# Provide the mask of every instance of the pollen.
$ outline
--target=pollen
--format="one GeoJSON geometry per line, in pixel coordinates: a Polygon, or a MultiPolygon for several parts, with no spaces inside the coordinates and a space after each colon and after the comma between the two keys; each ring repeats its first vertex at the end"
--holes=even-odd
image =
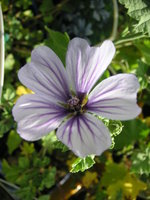
{"type": "Polygon", "coordinates": [[[81,107],[80,103],[80,99],[75,96],[71,97],[67,102],[68,108],[70,111],[80,111],[81,107]]]}

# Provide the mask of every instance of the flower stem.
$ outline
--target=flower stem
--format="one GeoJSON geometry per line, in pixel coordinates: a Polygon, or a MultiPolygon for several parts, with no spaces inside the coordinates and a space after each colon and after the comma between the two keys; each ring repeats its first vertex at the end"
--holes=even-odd
{"type": "Polygon", "coordinates": [[[113,41],[116,39],[118,26],[118,7],[117,0],[113,0],[113,8],[114,12],[113,17],[113,26],[111,35],[109,39],[113,41]]]}
{"type": "Polygon", "coordinates": [[[137,34],[131,35],[130,36],[125,38],[121,38],[120,40],[114,42],[117,48],[119,48],[123,46],[123,45],[128,46],[132,45],[134,40],[138,40],[144,38],[149,38],[149,36],[145,35],[141,35],[141,33],[137,34]]]}

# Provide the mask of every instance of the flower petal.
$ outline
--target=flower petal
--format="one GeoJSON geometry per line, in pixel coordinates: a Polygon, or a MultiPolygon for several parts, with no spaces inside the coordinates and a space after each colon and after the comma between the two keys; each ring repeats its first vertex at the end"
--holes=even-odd
{"type": "Polygon", "coordinates": [[[30,95],[25,95],[21,96],[14,107],[12,112],[13,112],[14,119],[18,122],[18,128],[17,130],[21,137],[25,139],[26,140],[32,141],[40,139],[42,137],[58,127],[63,120],[66,115],[65,111],[62,107],[49,103],[39,96],[35,94],[28,94],[30,95]]]}
{"type": "Polygon", "coordinates": [[[79,116],[75,116],[69,119],[61,125],[58,129],[56,134],[59,139],[60,140],[72,150],[76,155],[80,157],[84,157],[92,154],[99,155],[104,151],[110,147],[111,143],[111,138],[108,130],[106,126],[99,120],[95,117],[90,114],[86,113],[86,114],[79,116]]]}
{"type": "Polygon", "coordinates": [[[70,41],[68,48],[66,60],[66,68],[68,75],[70,79],[70,84],[72,85],[72,89],[76,92],[83,93],[88,93],[94,85],[98,79],[103,73],[106,69],[110,63],[115,53],[115,48],[113,44],[110,40],[107,40],[102,43],[101,47],[90,47],[86,41],[86,40],[78,38],[74,38],[74,39],[70,41]]]}
{"type": "Polygon", "coordinates": [[[32,54],[31,63],[26,64],[26,65],[19,70],[19,74],[18,75],[21,82],[30,89],[36,93],[50,100],[51,101],[66,101],[69,97],[69,85],[68,85],[66,73],[63,65],[60,60],[52,50],[45,46],[41,46],[33,50],[32,54]]]}
{"type": "Polygon", "coordinates": [[[115,120],[127,120],[132,119],[139,115],[141,111],[141,110],[136,103],[137,92],[139,87],[139,84],[137,79],[135,75],[131,74],[119,74],[108,78],[103,81],[99,84],[97,86],[90,94],[88,100],[87,107],[88,111],[107,118],[115,120]]]}

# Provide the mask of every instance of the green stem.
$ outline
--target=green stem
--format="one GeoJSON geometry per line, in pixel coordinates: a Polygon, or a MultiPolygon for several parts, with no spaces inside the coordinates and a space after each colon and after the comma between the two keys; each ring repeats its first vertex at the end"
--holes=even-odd
{"type": "Polygon", "coordinates": [[[112,33],[109,39],[113,41],[116,39],[118,26],[118,7],[117,0],[113,0],[113,8],[114,12],[113,17],[113,24],[112,33]]]}
{"type": "Polygon", "coordinates": [[[137,40],[143,38],[150,38],[148,36],[139,34],[139,35],[132,36],[128,38],[124,38],[114,42],[117,47],[118,48],[123,46],[121,45],[128,45],[126,46],[131,45],[133,44],[131,43],[135,40],[137,40]]]}
{"type": "MultiPolygon", "coordinates": [[[[118,7],[117,0],[113,0],[113,8],[114,12],[113,17],[113,26],[111,36],[107,39],[114,41],[115,40],[117,35],[118,21],[118,7]]],[[[101,45],[101,42],[95,45],[97,47],[101,45]]]]}

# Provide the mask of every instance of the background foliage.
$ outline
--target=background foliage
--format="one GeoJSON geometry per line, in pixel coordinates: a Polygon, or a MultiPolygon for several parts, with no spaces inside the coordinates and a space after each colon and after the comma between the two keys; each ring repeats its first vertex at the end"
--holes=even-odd
{"type": "Polygon", "coordinates": [[[57,200],[61,199],[70,200],[82,199],[87,200],[103,200],[107,199],[116,200],[139,200],[150,199],[150,89],[150,4],[148,0],[92,0],[83,1],[79,0],[74,1],[70,0],[14,0],[1,0],[3,10],[5,29],[5,46],[6,50],[5,69],[5,81],[0,108],[0,200],[7,200],[19,199],[24,200],[57,200]],[[118,73],[134,73],[139,78],[140,88],[138,95],[138,104],[142,108],[142,112],[138,118],[130,121],[122,122],[108,120],[100,118],[109,128],[113,141],[112,148],[98,157],[89,156],[84,159],[77,158],[61,143],[57,139],[54,131],[39,141],[32,143],[26,142],[20,138],[16,131],[16,125],[12,117],[12,108],[18,97],[24,94],[31,93],[29,89],[22,86],[17,77],[17,73],[21,66],[30,60],[30,56],[32,49],[38,45],[44,44],[53,49],[65,65],[65,56],[69,40],[75,36],[82,37],[88,40],[91,45],[99,45],[104,39],[111,38],[114,42],[117,50],[116,55],[108,69],[103,76],[102,79],[118,73]]]}

